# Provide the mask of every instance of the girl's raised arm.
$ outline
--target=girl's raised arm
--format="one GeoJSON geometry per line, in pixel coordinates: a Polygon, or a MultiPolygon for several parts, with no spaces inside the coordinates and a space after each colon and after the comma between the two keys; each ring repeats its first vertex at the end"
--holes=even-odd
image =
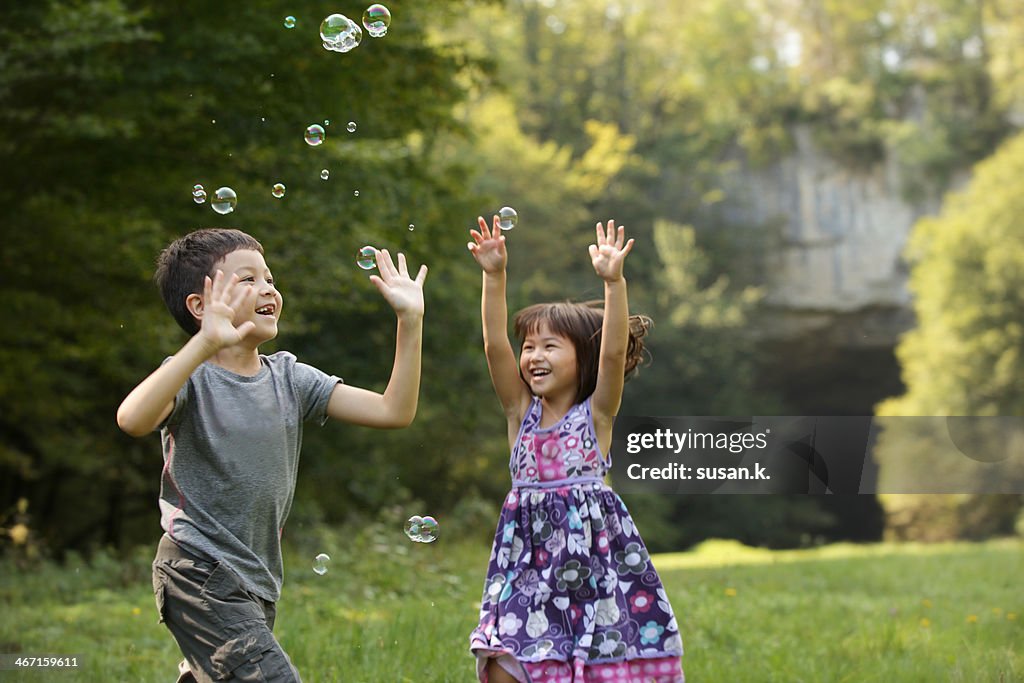
{"type": "Polygon", "coordinates": [[[610,445],[612,424],[620,406],[624,383],[625,366],[629,337],[629,321],[627,287],[623,272],[624,260],[633,247],[634,239],[624,240],[624,227],[615,228],[614,220],[608,220],[607,231],[599,221],[596,226],[596,244],[590,245],[589,250],[595,271],[605,282],[605,299],[602,338],[596,387],[592,396],[591,405],[600,444],[604,448],[610,445]]]}
{"type": "Polygon", "coordinates": [[[479,230],[469,231],[474,240],[466,245],[482,269],[482,283],[481,312],[485,353],[492,382],[510,424],[518,427],[530,399],[530,392],[519,376],[518,366],[508,335],[506,292],[506,274],[507,252],[505,246],[505,239],[500,230],[498,216],[493,216],[493,228],[489,228],[483,217],[478,217],[479,230]]]}

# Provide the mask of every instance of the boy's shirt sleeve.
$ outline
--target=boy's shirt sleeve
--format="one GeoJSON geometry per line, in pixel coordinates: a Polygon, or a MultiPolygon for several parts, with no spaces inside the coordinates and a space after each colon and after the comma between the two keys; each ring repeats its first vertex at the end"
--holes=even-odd
{"type": "MultiPolygon", "coordinates": [[[[172,426],[178,423],[184,407],[188,404],[191,396],[192,382],[191,376],[179,390],[175,397],[172,410],[164,420],[156,427],[154,431],[159,431],[168,426],[172,426]]],[[[162,365],[170,361],[173,356],[167,356],[161,364],[162,365]]]]}
{"type": "Polygon", "coordinates": [[[300,403],[300,410],[304,421],[312,420],[321,425],[325,424],[328,418],[327,407],[332,393],[336,385],[343,382],[342,378],[327,374],[317,368],[307,364],[295,361],[293,376],[296,394],[300,403]]]}

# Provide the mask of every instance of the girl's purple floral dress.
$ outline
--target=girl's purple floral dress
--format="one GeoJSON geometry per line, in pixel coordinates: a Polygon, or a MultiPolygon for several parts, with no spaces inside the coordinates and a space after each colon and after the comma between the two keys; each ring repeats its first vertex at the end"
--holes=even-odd
{"type": "Polygon", "coordinates": [[[478,678],[485,683],[487,658],[497,657],[501,666],[525,683],[681,683],[684,679],[680,663],[683,647],[671,606],[643,543],[620,497],[602,482],[611,462],[599,452],[589,399],[572,407],[558,424],[541,430],[541,403],[535,396],[524,418],[510,462],[513,486],[501,510],[482,597],[479,624],[470,637],[470,649],[477,657],[478,678]]]}

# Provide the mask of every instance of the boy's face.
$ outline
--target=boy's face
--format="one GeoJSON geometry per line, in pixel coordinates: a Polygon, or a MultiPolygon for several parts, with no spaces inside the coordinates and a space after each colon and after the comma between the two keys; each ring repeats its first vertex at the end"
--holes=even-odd
{"type": "Polygon", "coordinates": [[[245,338],[259,343],[275,338],[277,334],[277,323],[280,318],[283,306],[283,297],[274,285],[274,280],[262,254],[255,250],[235,250],[225,256],[223,260],[214,266],[214,274],[218,268],[229,278],[235,273],[238,277],[238,286],[256,288],[256,302],[251,310],[238,310],[233,322],[236,326],[247,321],[253,321],[257,326],[245,338]]]}

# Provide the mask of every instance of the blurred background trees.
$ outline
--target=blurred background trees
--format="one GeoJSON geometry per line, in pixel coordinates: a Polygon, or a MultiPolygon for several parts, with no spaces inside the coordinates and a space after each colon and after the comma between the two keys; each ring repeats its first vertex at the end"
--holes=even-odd
{"type": "MultiPolygon", "coordinates": [[[[28,516],[34,537],[51,550],[149,542],[159,533],[155,501],[161,463],[157,438],[133,440],[117,432],[113,412],[129,389],[185,341],[161,306],[151,279],[155,256],[170,239],[205,225],[241,227],[261,240],[289,305],[281,336],[267,351],[283,348],[355,385],[383,388],[393,353],[394,318],[353,260],[364,243],[400,251],[429,266],[421,409],[411,429],[383,433],[337,424],[308,429],[291,529],[387,514],[431,512],[487,526],[508,484],[504,429],[479,348],[479,272],[463,246],[476,217],[510,204],[520,212],[520,226],[510,233],[510,310],[541,299],[593,299],[601,292],[585,254],[595,221],[615,217],[638,240],[629,267],[631,307],[653,316],[652,363],[627,385],[624,410],[632,414],[865,414],[886,397],[907,393],[883,410],[923,414],[1018,414],[1021,308],[1013,277],[1022,175],[1013,171],[1014,146],[1000,153],[998,180],[981,181],[942,217],[920,223],[909,253],[918,329],[895,351],[882,349],[894,369],[849,385],[862,368],[848,358],[804,378],[770,338],[771,254],[785,242],[785,220],[753,220],[735,183],[737,168],[770,169],[793,152],[800,133],[852,175],[892,160],[905,202],[938,201],[1024,124],[1024,8],[1011,0],[868,0],[854,4],[808,0],[705,0],[683,3],[601,0],[387,3],[395,18],[387,35],[343,55],[322,50],[316,28],[333,11],[360,19],[364,4],[304,2],[294,30],[282,26],[288,7],[252,1],[212,13],[204,2],[53,1],[8,8],[0,32],[0,175],[4,214],[0,290],[13,312],[0,337],[0,510],[28,516]],[[191,200],[194,183],[237,190],[236,212],[222,216],[191,200]],[[301,140],[306,125],[327,120],[327,142],[313,149],[301,140]],[[269,194],[275,181],[288,187],[280,201],[269,194]]],[[[880,538],[885,520],[874,497],[636,497],[627,500],[654,549],[681,548],[714,534],[777,547],[840,538],[880,538]]],[[[1004,521],[1014,515],[1012,503],[992,513],[1004,521]]]]}

